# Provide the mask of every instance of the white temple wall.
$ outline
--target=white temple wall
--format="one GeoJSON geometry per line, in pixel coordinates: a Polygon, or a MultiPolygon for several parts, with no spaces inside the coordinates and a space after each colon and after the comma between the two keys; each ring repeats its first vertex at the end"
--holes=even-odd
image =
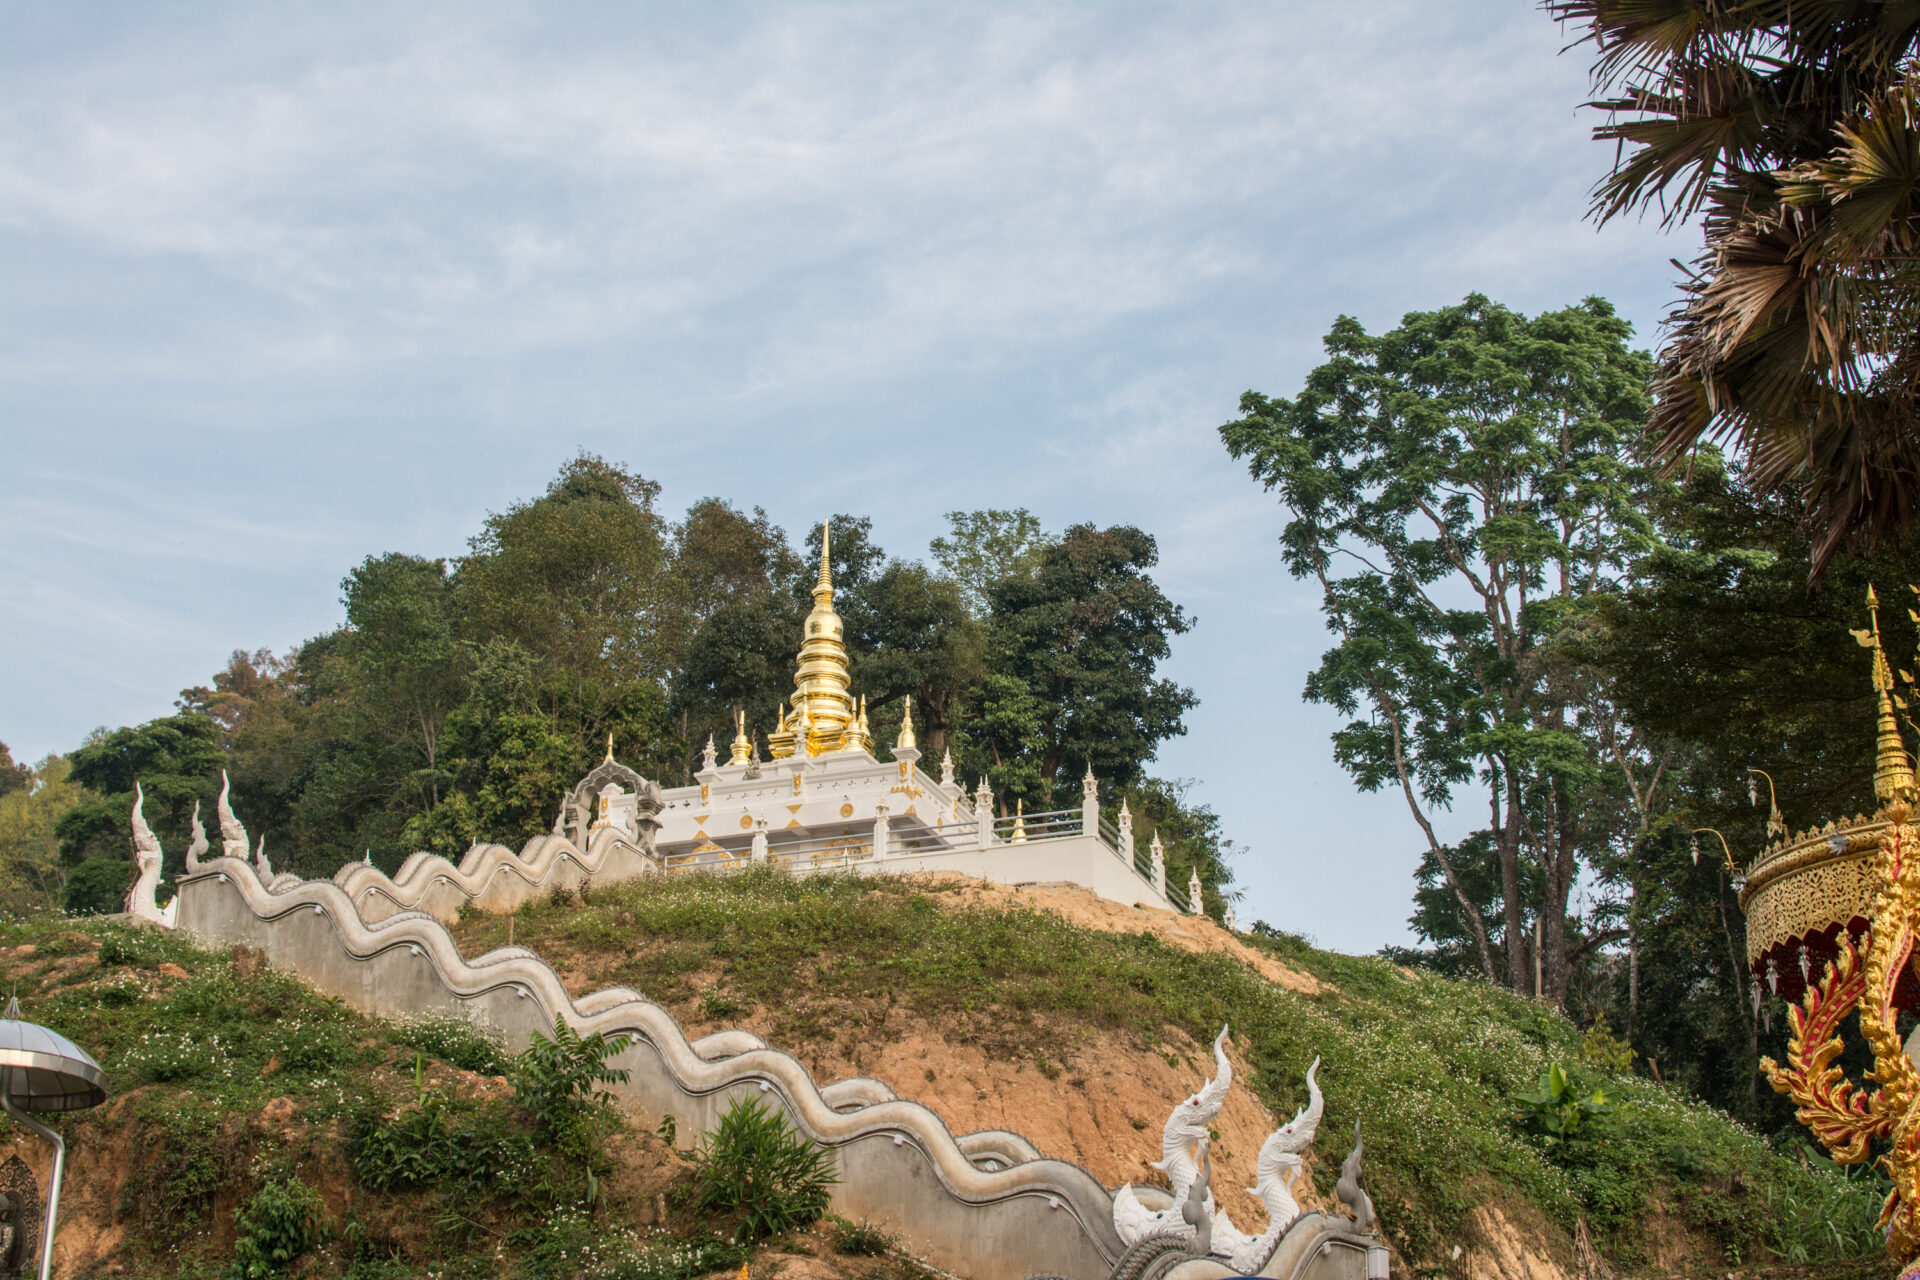
{"type": "Polygon", "coordinates": [[[1071,884],[1089,889],[1106,899],[1124,904],[1176,911],[1176,907],[1100,841],[1087,835],[1032,842],[999,844],[985,849],[961,849],[937,854],[900,856],[859,864],[861,870],[871,874],[903,874],[944,871],[979,877],[998,885],[1071,884]]]}

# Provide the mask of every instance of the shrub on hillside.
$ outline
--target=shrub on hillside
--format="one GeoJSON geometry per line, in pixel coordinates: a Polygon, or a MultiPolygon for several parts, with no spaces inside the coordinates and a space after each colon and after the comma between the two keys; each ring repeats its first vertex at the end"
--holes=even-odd
{"type": "Polygon", "coordinates": [[[323,1240],[325,1206],[318,1192],[303,1181],[290,1177],[268,1181],[235,1216],[236,1232],[234,1255],[227,1272],[227,1280],[267,1280],[285,1274],[302,1258],[315,1251],[323,1240]]]}
{"type": "Polygon", "coordinates": [[[736,1239],[753,1242],[817,1221],[826,1209],[830,1189],[838,1180],[830,1166],[829,1153],[795,1132],[780,1111],[764,1109],[752,1100],[736,1100],[696,1151],[695,1206],[703,1212],[737,1215],[736,1239]]]}
{"type": "Polygon", "coordinates": [[[626,1069],[609,1067],[606,1061],[624,1050],[633,1040],[628,1034],[609,1037],[599,1031],[583,1038],[562,1017],[556,1015],[552,1039],[534,1032],[528,1049],[515,1060],[512,1079],[518,1100],[556,1147],[571,1154],[587,1155],[596,1147],[590,1119],[598,1113],[609,1113],[612,1096],[601,1085],[625,1082],[630,1074],[626,1069]]]}
{"type": "Polygon", "coordinates": [[[132,866],[125,858],[103,857],[85,860],[68,874],[63,903],[67,914],[80,916],[113,914],[124,909],[126,895],[132,879],[132,866]]]}
{"type": "Polygon", "coordinates": [[[460,1069],[488,1076],[506,1075],[511,1063],[500,1032],[491,1026],[477,1023],[469,1017],[455,1014],[427,1014],[396,1019],[391,1024],[395,1039],[407,1046],[424,1052],[460,1069]]]}

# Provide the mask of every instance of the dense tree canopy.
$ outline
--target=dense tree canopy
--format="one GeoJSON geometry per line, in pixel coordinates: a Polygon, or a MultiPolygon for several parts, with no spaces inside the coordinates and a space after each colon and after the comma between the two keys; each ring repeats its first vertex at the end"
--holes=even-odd
{"type": "Polygon", "coordinates": [[[1362,788],[1396,787],[1414,815],[1487,977],[1531,992],[1537,966],[1547,994],[1563,996],[1576,960],[1602,937],[1596,920],[1568,919],[1571,890],[1602,831],[1594,815],[1596,785],[1609,766],[1588,722],[1580,684],[1565,679],[1543,645],[1585,598],[1610,589],[1650,534],[1641,502],[1647,482],[1629,456],[1647,414],[1648,358],[1628,347],[1629,328],[1599,299],[1530,319],[1475,295],[1456,307],[1407,315],[1400,326],[1377,337],[1343,316],[1326,338],[1328,357],[1293,401],[1247,394],[1242,418],[1221,428],[1223,441],[1292,514],[1281,540],[1289,570],[1320,585],[1328,627],[1339,639],[1307,682],[1306,697],[1360,716],[1335,735],[1335,755],[1362,788]],[[1456,850],[1436,838],[1429,814],[1471,786],[1490,822],[1477,839],[1456,850]],[[1469,865],[1488,855],[1490,870],[1469,865]]]}
{"type": "MultiPolygon", "coordinates": [[[[366,854],[390,869],[418,848],[456,856],[478,839],[515,845],[549,827],[561,796],[606,750],[668,786],[689,783],[705,739],[731,740],[735,709],[744,710],[761,748],[791,690],[800,632],[817,574],[819,525],[798,546],[762,512],[704,497],[672,525],[656,514],[657,484],[585,453],[568,462],[542,495],[493,515],[454,562],[394,552],[369,555],[342,579],[343,624],[284,655],[236,650],[209,684],[181,691],[180,715],[100,735],[44,774],[0,769],[0,804],[29,791],[42,799],[0,811],[0,893],[27,903],[61,893],[76,908],[115,910],[131,875],[126,819],[135,775],[147,789],[148,815],[176,870],[194,800],[210,805],[223,767],[231,774],[242,819],[273,848],[276,865],[319,876],[366,854]]],[[[1078,527],[1052,539],[1026,511],[954,513],[955,538],[933,564],[888,556],[863,516],[832,516],[831,566],[857,694],[865,697],[882,755],[911,697],[922,748],[937,758],[950,747],[969,777],[985,775],[1006,805],[1040,802],[1092,760],[1102,779],[1139,788],[1176,837],[1175,870],[1197,865],[1216,902],[1231,878],[1217,818],[1145,772],[1159,742],[1176,732],[1193,696],[1154,674],[1189,621],[1153,584],[1154,542],[1139,530],[1078,527]]]]}

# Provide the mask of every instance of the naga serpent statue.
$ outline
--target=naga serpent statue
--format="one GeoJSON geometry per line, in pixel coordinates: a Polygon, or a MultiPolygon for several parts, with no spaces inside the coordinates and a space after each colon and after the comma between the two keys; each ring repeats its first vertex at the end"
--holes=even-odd
{"type": "MultiPolygon", "coordinates": [[[[1113,1224],[1123,1243],[1130,1245],[1149,1236],[1168,1232],[1186,1235],[1191,1231],[1182,1218],[1181,1207],[1200,1172],[1192,1148],[1209,1139],[1208,1126],[1219,1115],[1231,1085],[1232,1069],[1223,1049],[1229,1030],[1224,1025],[1213,1046],[1218,1073],[1197,1092],[1174,1108],[1163,1129],[1163,1158],[1149,1166],[1168,1175],[1172,1205],[1163,1211],[1151,1211],[1141,1204],[1129,1181],[1114,1195],[1113,1224]]],[[[1209,1190],[1205,1202],[1210,1213],[1215,1212],[1209,1190]]]]}
{"type": "Polygon", "coordinates": [[[1169,1208],[1153,1212],[1142,1205],[1130,1182],[1115,1194],[1113,1224],[1124,1245],[1131,1247],[1153,1238],[1176,1238],[1226,1261],[1244,1274],[1258,1269],[1272,1255],[1282,1236],[1301,1214],[1290,1191],[1303,1166],[1302,1153],[1312,1143],[1324,1110],[1324,1100],[1315,1078],[1320,1059],[1316,1058],[1306,1074],[1310,1101],[1288,1123],[1272,1133],[1262,1145],[1256,1161],[1256,1186],[1248,1191],[1261,1199],[1269,1218],[1267,1231],[1252,1237],[1239,1230],[1212,1202],[1211,1193],[1201,1186],[1201,1201],[1212,1228],[1205,1242],[1182,1211],[1201,1176],[1194,1149],[1204,1154],[1209,1140],[1208,1125],[1219,1115],[1232,1081],[1231,1068],[1223,1049],[1229,1031],[1225,1026],[1213,1044],[1218,1073],[1195,1094],[1174,1108],[1163,1130],[1163,1159],[1150,1166],[1168,1174],[1172,1203],[1169,1208]]]}
{"type": "Polygon", "coordinates": [[[157,903],[157,892],[163,864],[163,852],[158,840],[143,817],[144,792],[136,779],[136,796],[131,813],[131,825],[139,874],[127,897],[126,910],[135,920],[143,920],[170,928],[175,926],[179,908],[178,896],[174,897],[163,910],[157,903]]]}

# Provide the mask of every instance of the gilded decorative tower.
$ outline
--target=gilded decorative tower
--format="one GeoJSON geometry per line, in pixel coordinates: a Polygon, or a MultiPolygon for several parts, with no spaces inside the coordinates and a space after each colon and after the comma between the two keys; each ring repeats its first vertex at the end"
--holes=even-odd
{"type": "Polygon", "coordinates": [[[1873,651],[1873,685],[1877,695],[1878,708],[1875,785],[1876,799],[1882,810],[1898,800],[1912,801],[1915,785],[1914,774],[1895,714],[1894,678],[1880,638],[1877,597],[1870,584],[1867,596],[1871,621],[1870,633],[1855,632],[1858,641],[1873,651]]]}
{"type": "Polygon", "coordinates": [[[777,760],[795,755],[803,731],[806,755],[814,756],[858,743],[862,736],[854,701],[850,695],[849,665],[843,637],[844,625],[834,609],[829,557],[831,531],[823,524],[821,565],[813,596],[814,604],[805,621],[790,711],[782,716],[779,726],[768,738],[771,757],[777,760]]]}

